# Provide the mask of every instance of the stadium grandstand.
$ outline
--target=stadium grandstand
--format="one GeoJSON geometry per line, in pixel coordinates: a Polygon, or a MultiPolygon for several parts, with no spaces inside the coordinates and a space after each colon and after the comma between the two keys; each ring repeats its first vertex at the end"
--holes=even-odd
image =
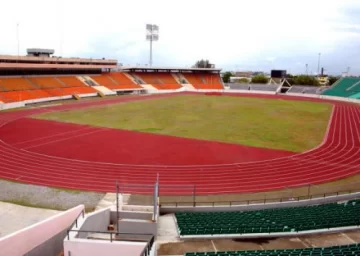
{"type": "Polygon", "coordinates": [[[340,97],[351,98],[356,99],[360,99],[360,78],[358,77],[346,77],[339,80],[335,83],[328,89],[323,91],[322,94],[324,95],[340,97]]]}
{"type": "Polygon", "coordinates": [[[85,97],[92,97],[102,95],[111,95],[124,92],[131,93],[143,93],[147,90],[152,92],[167,90],[180,90],[184,88],[196,90],[199,89],[211,90],[216,89],[224,89],[220,76],[220,69],[211,68],[207,69],[169,68],[129,67],[118,67],[117,60],[70,58],[63,58],[51,56],[54,52],[52,49],[28,49],[28,56],[0,56],[0,102],[4,103],[25,102],[25,104],[48,101],[62,99],[85,97]],[[188,81],[185,77],[190,77],[188,81]]]}

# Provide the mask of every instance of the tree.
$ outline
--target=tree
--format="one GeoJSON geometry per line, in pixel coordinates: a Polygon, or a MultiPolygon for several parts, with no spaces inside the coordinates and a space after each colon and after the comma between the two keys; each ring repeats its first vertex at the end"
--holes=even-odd
{"type": "Polygon", "coordinates": [[[249,79],[245,78],[241,78],[236,81],[238,83],[245,84],[249,83],[249,79]]]}
{"type": "Polygon", "coordinates": [[[202,59],[198,61],[197,61],[193,67],[194,68],[211,68],[212,66],[210,62],[208,61],[210,60],[206,60],[202,59]]]}
{"type": "Polygon", "coordinates": [[[294,78],[294,84],[297,85],[304,85],[315,86],[319,86],[319,83],[317,79],[313,76],[304,75],[300,75],[294,78]]]}
{"type": "Polygon", "coordinates": [[[334,84],[338,79],[341,79],[339,77],[331,76],[329,78],[329,84],[330,86],[334,84]]]}
{"type": "Polygon", "coordinates": [[[264,84],[268,83],[268,79],[269,80],[265,75],[261,74],[258,74],[260,75],[253,76],[251,80],[251,83],[255,83],[264,84]]]}
{"type": "Polygon", "coordinates": [[[222,77],[223,82],[225,83],[229,83],[230,81],[230,77],[233,76],[233,73],[228,71],[229,72],[225,72],[222,77]]]}

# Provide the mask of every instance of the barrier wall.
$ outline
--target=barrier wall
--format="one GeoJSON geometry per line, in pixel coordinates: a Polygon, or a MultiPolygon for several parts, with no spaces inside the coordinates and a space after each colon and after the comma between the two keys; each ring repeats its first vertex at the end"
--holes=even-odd
{"type": "Polygon", "coordinates": [[[51,241],[52,238],[58,234],[63,235],[64,230],[70,227],[74,221],[84,209],[84,205],[80,205],[71,209],[56,215],[45,220],[2,238],[0,238],[0,255],[4,255],[19,256],[25,255],[37,247],[37,252],[42,251],[40,255],[49,255],[47,252],[52,249],[53,244],[51,241]],[[50,240],[50,244],[45,243],[50,240]],[[42,246],[43,248],[38,247],[42,246]]]}
{"type": "Polygon", "coordinates": [[[75,239],[77,240],[64,240],[64,255],[85,256],[97,256],[101,255],[108,256],[117,256],[121,255],[134,256],[142,255],[141,254],[146,245],[146,242],[131,242],[113,241],[113,242],[97,240],[75,239]]]}
{"type": "MultiPolygon", "coordinates": [[[[276,92],[265,91],[247,90],[234,90],[228,89],[216,90],[194,89],[182,87],[182,88],[175,90],[158,90],[154,89],[154,90],[147,88],[142,89],[138,89],[139,91],[145,89],[147,93],[152,94],[160,94],[180,92],[189,92],[210,93],[215,93],[213,92],[222,93],[232,93],[253,94],[257,94],[276,95],[276,92]]],[[[0,110],[10,109],[15,108],[23,107],[27,104],[46,102],[72,98],[72,96],[63,96],[61,97],[55,97],[45,98],[33,100],[28,100],[20,102],[10,103],[6,103],[0,104],[0,110]]],[[[331,96],[321,95],[317,95],[297,93],[287,93],[282,95],[301,97],[314,98],[324,99],[338,101],[354,103],[360,103],[360,99],[347,98],[331,96]]],[[[80,98],[97,96],[97,93],[92,93],[88,94],[82,94],[78,96],[82,97],[80,98]]],[[[125,90],[115,90],[118,91],[127,91],[125,90]]],[[[132,89],[133,92],[137,89],[132,89]]]]}
{"type": "MultiPolygon", "coordinates": [[[[107,231],[107,228],[110,223],[110,208],[106,208],[96,212],[88,214],[85,218],[83,224],[82,222],[80,230],[103,232],[107,231]]],[[[79,233],[78,237],[81,238],[85,238],[87,235],[87,233],[79,233]]],[[[77,224],[80,225],[80,224],[81,223],[77,224]]]]}
{"type": "Polygon", "coordinates": [[[349,200],[354,199],[360,197],[360,192],[355,193],[347,194],[344,195],[332,196],[322,198],[316,198],[298,201],[293,201],[270,203],[255,204],[245,205],[219,206],[195,206],[197,207],[189,206],[179,206],[181,207],[169,206],[161,207],[160,210],[162,214],[168,213],[183,212],[207,212],[230,211],[250,211],[266,209],[281,208],[294,207],[314,205],[324,204],[336,202],[343,200],[349,200]]]}

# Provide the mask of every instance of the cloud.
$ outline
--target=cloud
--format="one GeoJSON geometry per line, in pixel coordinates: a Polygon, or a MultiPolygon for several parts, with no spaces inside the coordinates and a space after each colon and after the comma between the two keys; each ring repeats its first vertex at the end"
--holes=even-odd
{"type": "Polygon", "coordinates": [[[331,73],[339,73],[350,64],[353,73],[360,74],[360,68],[356,61],[360,56],[357,44],[360,34],[360,3],[356,0],[317,0],[274,0],[270,1],[258,0],[206,0],[184,0],[180,2],[161,0],[118,1],[114,0],[78,0],[74,1],[66,0],[13,0],[2,6],[2,14],[0,18],[0,29],[5,40],[0,40],[1,54],[17,54],[16,24],[19,23],[20,46],[22,55],[26,53],[26,48],[34,47],[53,48],[57,55],[102,58],[114,58],[125,64],[146,64],[149,59],[149,44],[145,39],[145,23],[152,23],[160,25],[160,40],[153,44],[154,65],[169,66],[190,66],[198,59],[205,58],[224,69],[244,69],[268,71],[272,68],[284,68],[300,74],[305,68],[297,63],[308,63],[310,67],[317,67],[317,53],[322,52],[322,64],[331,73]]]}

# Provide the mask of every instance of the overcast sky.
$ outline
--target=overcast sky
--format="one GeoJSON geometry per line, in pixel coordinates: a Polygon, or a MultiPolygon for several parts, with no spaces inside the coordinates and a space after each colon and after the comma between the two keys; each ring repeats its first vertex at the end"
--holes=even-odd
{"type": "Polygon", "coordinates": [[[19,22],[20,54],[25,54],[28,47],[55,48],[55,55],[70,57],[114,58],[125,64],[148,64],[149,54],[149,43],[145,41],[145,23],[153,23],[160,26],[160,40],[154,44],[154,66],[190,66],[198,59],[205,58],[225,70],[257,70],[269,72],[271,68],[286,69],[292,73],[304,73],[306,63],[312,73],[317,71],[318,52],[321,52],[321,65],[331,74],[339,74],[350,67],[350,73],[354,75],[360,74],[360,0],[204,0],[81,0],[13,0],[1,2],[0,27],[1,34],[0,43],[0,54],[17,54],[17,24],[19,22]]]}

